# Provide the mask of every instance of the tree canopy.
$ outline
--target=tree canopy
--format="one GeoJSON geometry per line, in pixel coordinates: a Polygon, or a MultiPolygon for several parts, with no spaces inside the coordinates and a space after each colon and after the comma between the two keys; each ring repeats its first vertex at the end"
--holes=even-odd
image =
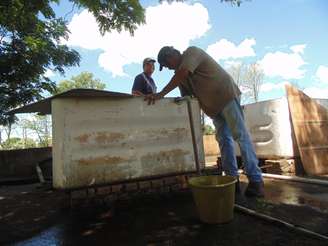
{"type": "Polygon", "coordinates": [[[20,149],[29,148],[33,148],[37,147],[37,144],[33,139],[29,138],[24,139],[15,137],[13,138],[7,139],[7,140],[1,143],[0,144],[0,149],[7,149],[5,150],[12,149],[20,149]]]}
{"type": "Polygon", "coordinates": [[[215,130],[211,125],[207,124],[205,124],[203,128],[203,135],[211,135],[215,134],[215,130]]]}
{"type": "Polygon", "coordinates": [[[65,45],[60,44],[60,38],[68,38],[68,29],[64,20],[56,17],[54,12],[49,3],[58,1],[35,0],[31,1],[17,0],[2,0],[0,4],[0,123],[5,124],[14,119],[7,117],[2,113],[8,110],[31,102],[40,99],[43,91],[53,92],[55,86],[54,82],[45,76],[45,71],[49,68],[64,74],[64,67],[78,65],[80,58],[79,54],[65,45]]]}
{"type": "Polygon", "coordinates": [[[242,97],[242,101],[243,103],[248,102],[248,103],[253,102],[258,102],[259,100],[259,96],[261,89],[261,87],[264,81],[264,73],[263,71],[258,64],[254,63],[248,64],[243,63],[239,63],[239,64],[234,65],[229,68],[228,69],[229,74],[232,76],[237,85],[241,88],[243,92],[242,97]]]}
{"type": "Polygon", "coordinates": [[[79,75],[71,77],[71,79],[67,80],[63,80],[58,83],[55,93],[61,93],[68,90],[72,89],[81,88],[97,89],[101,90],[105,89],[106,85],[106,84],[95,78],[93,74],[89,72],[83,72],[79,74],[79,75]]]}

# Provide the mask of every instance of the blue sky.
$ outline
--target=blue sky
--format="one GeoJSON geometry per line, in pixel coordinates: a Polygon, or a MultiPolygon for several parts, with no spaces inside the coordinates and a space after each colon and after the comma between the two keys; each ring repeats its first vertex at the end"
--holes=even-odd
{"type": "MultiPolygon", "coordinates": [[[[246,1],[239,7],[233,7],[229,4],[220,2],[219,0],[187,1],[170,5],[166,4],[160,5],[158,1],[140,1],[146,9],[147,24],[138,30],[134,38],[128,37],[128,33],[115,33],[108,34],[104,37],[100,36],[91,15],[85,10],[75,8],[73,12],[67,16],[71,33],[69,40],[65,42],[79,52],[82,58],[80,66],[67,69],[64,77],[49,72],[50,78],[57,82],[61,80],[78,74],[83,71],[89,71],[107,84],[106,89],[113,91],[130,92],[134,77],[142,71],[141,63],[143,58],[147,56],[157,57],[157,53],[162,45],[173,45],[182,51],[190,45],[194,45],[202,48],[215,58],[225,68],[238,63],[258,63],[265,74],[260,100],[280,97],[284,95],[283,84],[289,82],[296,83],[302,87],[307,94],[316,97],[328,97],[328,0],[258,0],[246,1]]],[[[173,74],[167,70],[158,71],[158,65],[153,77],[159,89],[163,88],[173,74]]],[[[57,16],[64,16],[72,9],[72,3],[62,0],[59,5],[54,6],[57,16]]],[[[174,91],[170,96],[178,96],[178,92],[174,91]]]]}

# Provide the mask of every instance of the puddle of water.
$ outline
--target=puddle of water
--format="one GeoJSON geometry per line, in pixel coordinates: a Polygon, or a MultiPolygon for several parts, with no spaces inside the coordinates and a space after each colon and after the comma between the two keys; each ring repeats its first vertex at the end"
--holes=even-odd
{"type": "Polygon", "coordinates": [[[266,191],[266,200],[275,204],[281,204],[281,203],[285,204],[301,206],[308,206],[316,210],[324,213],[328,212],[328,189],[324,187],[319,187],[307,184],[293,183],[295,182],[285,183],[282,181],[269,181],[265,183],[266,191]]]}
{"type": "Polygon", "coordinates": [[[43,246],[62,245],[63,243],[62,239],[63,237],[63,226],[54,226],[42,232],[38,235],[29,239],[14,244],[12,245],[19,246],[43,246]]]}

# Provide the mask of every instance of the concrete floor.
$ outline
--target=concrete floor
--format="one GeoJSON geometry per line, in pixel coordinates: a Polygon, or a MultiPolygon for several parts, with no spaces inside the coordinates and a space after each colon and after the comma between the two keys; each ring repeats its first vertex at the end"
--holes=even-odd
{"type": "MultiPolygon", "coordinates": [[[[150,245],[277,245],[328,245],[328,242],[321,241],[289,230],[235,211],[234,221],[226,224],[214,226],[202,224],[198,219],[190,191],[167,193],[155,193],[130,197],[125,196],[113,203],[103,204],[96,200],[88,204],[78,204],[74,209],[70,210],[68,196],[62,192],[38,189],[36,185],[0,187],[0,245],[150,245]]],[[[265,179],[265,199],[248,199],[242,196],[237,197],[237,203],[287,221],[328,236],[328,187],[290,182],[265,179]]],[[[246,185],[246,180],[243,176],[242,181],[243,190],[246,185]]]]}

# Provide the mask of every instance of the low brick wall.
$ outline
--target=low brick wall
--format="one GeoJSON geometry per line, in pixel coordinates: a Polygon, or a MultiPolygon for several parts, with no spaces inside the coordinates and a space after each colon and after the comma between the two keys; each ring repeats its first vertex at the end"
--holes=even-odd
{"type": "Polygon", "coordinates": [[[32,148],[28,149],[8,150],[0,150],[0,181],[15,180],[32,179],[36,179],[37,175],[35,167],[36,164],[41,161],[51,157],[52,155],[52,147],[47,147],[43,148],[32,148]]]}

